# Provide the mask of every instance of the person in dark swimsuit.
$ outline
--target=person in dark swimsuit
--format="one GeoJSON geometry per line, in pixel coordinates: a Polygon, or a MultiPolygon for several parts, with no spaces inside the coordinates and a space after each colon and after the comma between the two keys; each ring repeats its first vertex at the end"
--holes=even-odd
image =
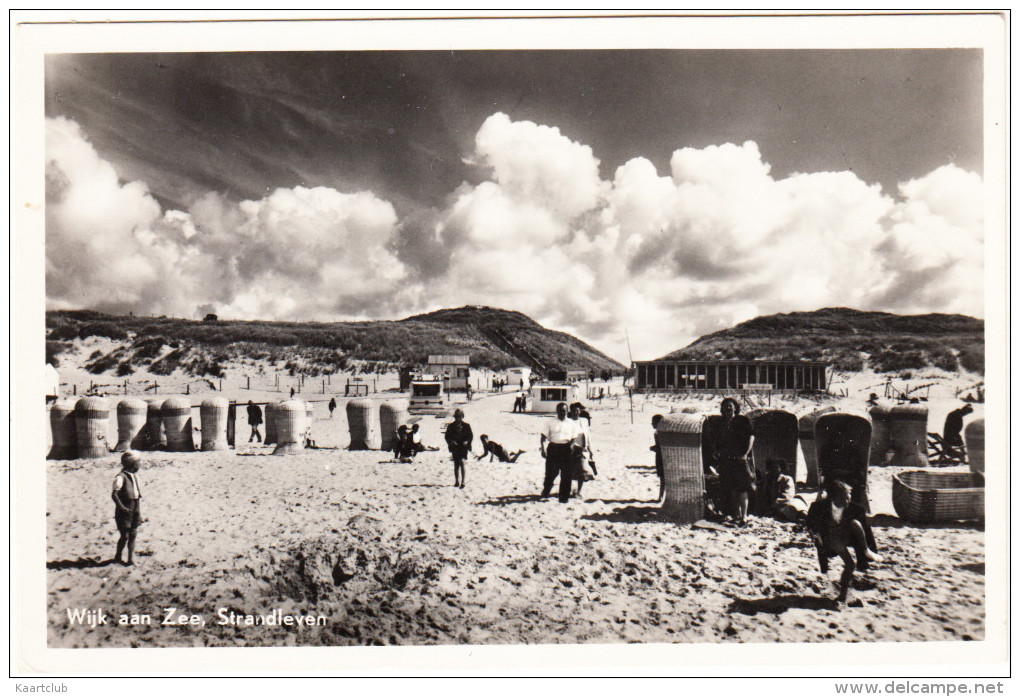
{"type": "Polygon", "coordinates": [[[525,450],[519,450],[512,454],[508,454],[504,447],[499,443],[490,440],[486,434],[480,435],[480,441],[483,447],[483,453],[476,458],[479,460],[483,459],[488,454],[490,463],[495,458],[504,463],[514,463],[525,450]]]}

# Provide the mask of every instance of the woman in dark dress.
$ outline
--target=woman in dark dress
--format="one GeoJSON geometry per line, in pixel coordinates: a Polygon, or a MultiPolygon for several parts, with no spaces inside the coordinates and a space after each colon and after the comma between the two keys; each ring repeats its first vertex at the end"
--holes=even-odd
{"type": "Polygon", "coordinates": [[[714,460],[718,464],[721,488],[731,499],[735,518],[738,523],[742,525],[747,514],[750,493],[755,489],[755,479],[750,458],[754,438],[750,421],[746,416],[740,415],[740,405],[734,398],[725,398],[721,404],[722,419],[719,423],[714,434],[714,460]]]}

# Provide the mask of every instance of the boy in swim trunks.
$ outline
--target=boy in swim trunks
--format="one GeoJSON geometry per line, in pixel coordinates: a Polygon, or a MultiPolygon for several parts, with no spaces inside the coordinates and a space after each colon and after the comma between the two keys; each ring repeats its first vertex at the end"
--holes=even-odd
{"type": "Polygon", "coordinates": [[[113,485],[112,497],[115,504],[115,520],[120,536],[117,543],[115,561],[128,566],[133,565],[133,557],[137,529],[141,523],[140,512],[140,492],[136,475],[141,463],[140,459],[134,452],[128,451],[121,456],[122,470],[116,475],[113,485]],[[127,547],[127,560],[123,561],[122,556],[125,546],[127,547]]]}

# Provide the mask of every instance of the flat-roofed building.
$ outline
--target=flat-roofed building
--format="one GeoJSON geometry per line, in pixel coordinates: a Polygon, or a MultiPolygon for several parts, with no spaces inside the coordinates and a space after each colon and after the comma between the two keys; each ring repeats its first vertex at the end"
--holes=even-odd
{"type": "Polygon", "coordinates": [[[705,391],[764,390],[779,391],[826,391],[828,384],[828,365],[823,362],[751,360],[706,360],[661,359],[635,362],[635,389],[639,391],[670,391],[674,390],[705,391]]]}

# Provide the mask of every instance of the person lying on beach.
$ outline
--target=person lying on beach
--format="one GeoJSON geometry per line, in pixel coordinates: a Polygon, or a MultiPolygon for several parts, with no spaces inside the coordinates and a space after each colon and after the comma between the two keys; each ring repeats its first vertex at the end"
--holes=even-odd
{"type": "Polygon", "coordinates": [[[489,457],[489,461],[492,462],[494,457],[504,463],[514,463],[525,450],[519,450],[512,454],[508,454],[504,447],[500,444],[494,441],[489,440],[487,434],[481,434],[480,439],[483,449],[483,453],[476,458],[479,460],[483,459],[487,454],[489,457]]]}
{"type": "Polygon", "coordinates": [[[841,576],[838,600],[843,603],[846,599],[855,568],[861,571],[868,570],[870,561],[877,561],[878,557],[869,551],[863,527],[851,510],[851,487],[843,481],[833,480],[826,486],[826,492],[812,503],[808,511],[805,523],[816,548],[820,570],[824,574],[828,575],[828,559],[838,556],[844,561],[844,569],[841,576]],[[850,548],[854,549],[854,555],[850,554],[850,548]]]}

